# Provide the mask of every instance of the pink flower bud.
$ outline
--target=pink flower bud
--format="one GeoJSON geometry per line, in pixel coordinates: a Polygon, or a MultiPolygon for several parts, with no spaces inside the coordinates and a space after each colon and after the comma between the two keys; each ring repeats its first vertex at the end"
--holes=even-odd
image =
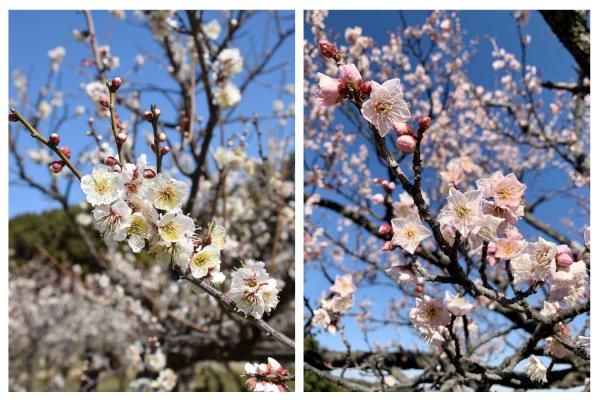
{"type": "Polygon", "coordinates": [[[378,230],[380,235],[387,235],[392,233],[393,231],[392,226],[388,224],[382,224],[379,228],[378,230]]]}
{"type": "Polygon", "coordinates": [[[557,252],[557,256],[558,255],[565,253],[569,255],[573,252],[572,251],[568,245],[564,244],[563,244],[556,247],[557,252]]]}
{"type": "Polygon", "coordinates": [[[557,265],[560,267],[566,268],[573,264],[573,260],[569,254],[565,253],[560,253],[556,258],[557,265]]]}
{"type": "Polygon", "coordinates": [[[422,133],[426,131],[431,125],[431,118],[427,116],[426,116],[419,118],[419,129],[420,133],[422,133]]]}
{"type": "Polygon", "coordinates": [[[62,171],[63,167],[63,163],[60,161],[53,161],[50,166],[53,172],[58,173],[62,171]]]}
{"type": "Polygon", "coordinates": [[[122,82],[121,78],[120,77],[116,77],[112,79],[111,84],[111,89],[113,89],[115,91],[121,86],[122,82]]]}
{"type": "Polygon", "coordinates": [[[319,40],[319,45],[320,51],[323,57],[330,59],[336,59],[337,56],[338,58],[338,50],[335,44],[332,43],[325,40],[321,40],[320,42],[319,40]]]}
{"type": "Polygon", "coordinates": [[[390,242],[392,241],[386,241],[381,249],[383,251],[392,251],[394,249],[394,245],[390,242]]]}
{"type": "Polygon", "coordinates": [[[113,166],[117,164],[117,162],[116,158],[112,156],[108,156],[104,161],[104,164],[108,166],[113,166]]]}
{"type": "Polygon", "coordinates": [[[257,381],[256,382],[256,378],[252,377],[249,377],[246,382],[246,386],[249,391],[253,391],[255,389],[257,381]]]}
{"type": "Polygon", "coordinates": [[[166,141],[167,137],[166,133],[162,132],[158,134],[158,140],[159,142],[163,142],[166,141]]]}
{"type": "Polygon", "coordinates": [[[150,179],[155,177],[156,176],[156,172],[154,170],[150,169],[145,169],[143,174],[144,178],[146,178],[150,179]]]}
{"type": "Polygon", "coordinates": [[[420,294],[424,293],[424,286],[421,284],[417,284],[415,289],[417,293],[422,293],[420,294]]]}
{"type": "Polygon", "coordinates": [[[372,202],[376,204],[383,204],[384,202],[384,196],[381,194],[376,194],[371,197],[372,202]]]}
{"type": "Polygon", "coordinates": [[[364,82],[361,88],[361,92],[366,96],[370,96],[372,89],[372,85],[371,81],[366,81],[368,82],[364,82]]]}
{"type": "Polygon", "coordinates": [[[118,144],[122,144],[126,142],[127,140],[127,135],[124,133],[122,132],[118,134],[116,138],[118,144]]]}
{"type": "Polygon", "coordinates": [[[404,154],[408,154],[413,153],[416,147],[416,140],[413,136],[409,135],[403,135],[399,137],[398,137],[396,142],[397,146],[404,154]]]}
{"type": "Polygon", "coordinates": [[[169,146],[165,146],[161,148],[161,154],[164,155],[168,154],[170,152],[170,148],[169,146]]]}
{"type": "Polygon", "coordinates": [[[393,182],[388,182],[383,185],[385,190],[389,193],[392,193],[394,191],[395,187],[395,183],[393,182]]]}
{"type": "Polygon", "coordinates": [[[71,158],[71,152],[70,148],[65,146],[60,148],[61,152],[69,159],[71,158]]]}
{"type": "Polygon", "coordinates": [[[414,136],[414,131],[411,125],[405,122],[401,122],[395,125],[395,126],[398,136],[409,135],[414,136]]]}
{"type": "Polygon", "coordinates": [[[49,137],[49,143],[53,145],[58,145],[60,142],[60,136],[56,133],[52,133],[49,137]]]}

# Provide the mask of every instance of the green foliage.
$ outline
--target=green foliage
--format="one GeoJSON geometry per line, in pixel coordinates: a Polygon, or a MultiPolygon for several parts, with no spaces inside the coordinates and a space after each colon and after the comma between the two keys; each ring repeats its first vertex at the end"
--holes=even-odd
{"type": "MultiPolygon", "coordinates": [[[[78,263],[87,268],[97,265],[96,261],[89,252],[76,228],[63,210],[57,209],[38,214],[32,213],[23,214],[13,218],[9,222],[9,247],[13,252],[12,260],[18,265],[40,255],[37,246],[42,246],[59,261],[64,262],[78,263]]],[[[103,244],[97,234],[88,227],[89,237],[99,249],[103,244]]],[[[81,211],[77,206],[71,209],[74,215],[81,211]]]]}

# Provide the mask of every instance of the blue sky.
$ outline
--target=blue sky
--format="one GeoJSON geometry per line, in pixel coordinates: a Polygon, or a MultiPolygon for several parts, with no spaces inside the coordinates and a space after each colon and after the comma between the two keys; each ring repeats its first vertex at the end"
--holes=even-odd
{"type": "MultiPolygon", "coordinates": [[[[59,132],[63,143],[70,146],[75,154],[93,140],[84,134],[87,129],[87,115],[95,109],[81,88],[81,84],[90,80],[94,71],[80,66],[81,60],[91,58],[88,45],[75,41],[71,34],[72,29],[85,30],[84,15],[75,11],[11,11],[9,15],[9,72],[17,69],[30,78],[29,95],[33,100],[37,97],[38,89],[45,83],[50,63],[46,53],[57,46],[63,46],[66,50],[66,57],[54,85],[64,92],[65,104],[69,104],[70,114],[79,103],[87,107],[86,116],[67,121],[59,132]]],[[[152,34],[128,10],[127,21],[117,20],[106,11],[93,11],[99,44],[109,44],[113,55],[119,56],[121,66],[109,75],[125,77],[134,66],[135,54],[155,53],[161,63],[166,61],[162,51],[152,38],[152,34]]],[[[281,99],[287,108],[294,100],[293,94],[274,91],[270,86],[281,88],[294,82],[294,39],[292,34],[270,60],[268,67],[287,64],[285,75],[280,68],[259,78],[259,83],[250,85],[238,107],[235,115],[252,116],[253,112],[262,115],[271,113],[274,100],[281,99]]],[[[246,65],[254,66],[256,62],[255,54],[262,50],[264,42],[264,32],[268,19],[268,13],[259,12],[251,18],[235,43],[244,56],[246,65]]],[[[57,203],[41,197],[37,191],[18,185],[11,185],[9,193],[9,213],[10,217],[26,212],[37,212],[57,207],[57,203]]],[[[132,80],[139,83],[150,83],[175,89],[175,82],[146,55],[146,63],[132,80]]],[[[162,111],[162,118],[167,121],[174,121],[174,109],[160,93],[147,93],[142,96],[142,105],[149,108],[150,103],[157,103],[162,111]]],[[[265,134],[263,140],[270,134],[293,138],[294,126],[292,118],[284,127],[278,126],[277,121],[266,121],[260,125],[265,134]]],[[[27,171],[44,182],[49,181],[47,169],[30,163],[27,171]]],[[[293,26],[293,11],[278,11],[284,19],[282,24],[284,30],[293,26]]],[[[203,93],[199,90],[197,98],[197,114],[206,117],[206,106],[203,93]]],[[[205,11],[204,18],[207,22],[213,18],[223,22],[223,15],[217,11],[205,11]]],[[[40,132],[45,135],[51,133],[54,120],[50,119],[40,125],[40,132]]],[[[19,141],[21,149],[36,145],[28,135],[23,134],[19,141]]],[[[226,125],[226,136],[245,128],[240,124],[226,125]]],[[[78,188],[72,190],[71,202],[78,202],[84,199],[78,188]]],[[[269,44],[273,44],[276,36],[272,28],[267,35],[269,44]]],[[[246,70],[233,79],[234,83],[239,83],[247,75],[246,70]]],[[[97,123],[98,130],[103,132],[108,125],[106,120],[97,123]]],[[[249,154],[256,155],[256,143],[250,141],[249,154]]],[[[137,150],[148,152],[147,146],[143,142],[137,150]]],[[[9,96],[14,98],[14,87],[10,85],[9,96]]],[[[141,133],[151,129],[149,124],[142,128],[141,133]]],[[[89,173],[89,167],[83,166],[82,173],[89,173]]],[[[121,109],[122,116],[129,116],[121,109]]],[[[294,141],[290,140],[290,152],[294,141]]],[[[219,40],[223,39],[224,27],[219,40]]]]}
{"type": "MultiPolygon", "coordinates": [[[[499,46],[519,55],[519,42],[515,23],[509,11],[460,11],[462,27],[466,32],[465,43],[474,38],[479,38],[478,51],[467,66],[470,75],[473,80],[488,88],[493,88],[497,79],[491,67],[491,46],[485,37],[490,36],[495,37],[499,46]]],[[[528,53],[528,63],[535,65],[541,70],[542,78],[557,81],[570,81],[577,78],[573,68],[574,62],[572,58],[552,33],[538,13],[531,12],[529,23],[524,27],[524,33],[532,36],[533,40],[528,53]]],[[[388,33],[396,30],[400,23],[398,11],[330,11],[325,23],[327,30],[337,33],[336,41],[342,43],[345,28],[357,25],[363,27],[363,34],[374,38],[376,44],[381,45],[387,41],[388,33]]],[[[394,286],[389,284],[390,280],[380,274],[377,281],[381,283],[374,287],[358,291],[355,304],[364,299],[373,301],[372,315],[379,318],[386,309],[390,299],[399,299],[401,294],[394,286]]],[[[415,339],[411,329],[388,326],[376,330],[370,337],[371,341],[376,340],[383,344],[393,339],[400,342],[407,347],[418,346],[425,349],[421,341],[415,339]]],[[[319,268],[310,263],[305,266],[305,291],[313,303],[330,285],[323,276],[319,268]]],[[[536,188],[546,191],[550,188],[559,186],[564,177],[562,173],[549,169],[538,179],[524,181],[528,186],[529,199],[534,198],[536,188]]],[[[542,220],[553,224],[563,217],[565,208],[572,207],[563,197],[540,207],[536,211],[536,215],[542,220]]],[[[345,318],[346,330],[354,349],[367,349],[357,324],[350,318],[345,318]]],[[[340,350],[344,348],[339,335],[333,336],[322,332],[317,338],[324,346],[340,350]]],[[[421,24],[428,13],[427,11],[404,11],[408,24],[421,24]]],[[[328,212],[317,209],[312,219],[323,221],[323,226],[333,226],[333,219],[328,212]]],[[[523,223],[518,226],[529,239],[537,238],[537,233],[523,223]]],[[[589,223],[589,218],[574,218],[575,225],[580,228],[589,223]]],[[[373,170],[382,171],[380,164],[374,157],[370,160],[373,170]]],[[[347,256],[345,266],[351,269],[360,266],[347,256]]],[[[311,29],[304,25],[308,41],[312,40],[311,29]]],[[[345,233],[352,235],[359,233],[355,227],[351,227],[345,233]]],[[[580,192],[589,197],[589,190],[585,189],[580,192]]],[[[324,197],[337,199],[328,192],[324,197]]],[[[377,209],[378,214],[383,215],[383,209],[377,209]]],[[[310,152],[306,155],[307,161],[311,159],[310,152]]],[[[577,236],[573,237],[581,242],[581,237],[577,236]]],[[[344,119],[338,118],[336,124],[344,119]]],[[[377,173],[373,176],[384,176],[377,173]]],[[[351,311],[357,311],[356,307],[351,311]]]]}

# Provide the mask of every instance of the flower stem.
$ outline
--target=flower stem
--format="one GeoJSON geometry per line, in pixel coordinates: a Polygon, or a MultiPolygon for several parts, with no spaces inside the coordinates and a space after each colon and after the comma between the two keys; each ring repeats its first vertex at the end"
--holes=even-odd
{"type": "Polygon", "coordinates": [[[119,141],[117,137],[119,133],[116,121],[115,102],[116,102],[116,92],[110,90],[109,97],[109,108],[111,120],[111,127],[117,148],[118,156],[121,167],[125,167],[125,162],[124,157],[122,151],[122,145],[119,141]]]}
{"type": "Polygon", "coordinates": [[[49,140],[40,134],[34,126],[25,118],[18,112],[14,110],[11,110],[12,114],[16,117],[19,122],[21,122],[30,133],[32,137],[39,141],[45,145],[58,155],[64,163],[73,173],[81,181],[81,174],[68,157],[55,145],[49,142],[49,140]]]}

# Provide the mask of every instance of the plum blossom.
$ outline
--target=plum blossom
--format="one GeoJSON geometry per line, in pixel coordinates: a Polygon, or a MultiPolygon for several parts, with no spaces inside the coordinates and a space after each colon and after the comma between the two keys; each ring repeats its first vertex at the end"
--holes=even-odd
{"type": "Polygon", "coordinates": [[[532,243],[528,243],[520,254],[511,260],[511,268],[513,272],[515,283],[535,281],[544,282],[551,277],[556,270],[556,245],[547,241],[540,237],[537,242],[532,243]]]}
{"type": "Polygon", "coordinates": [[[146,218],[142,212],[136,212],[131,215],[131,219],[130,224],[127,230],[127,241],[129,245],[134,253],[139,253],[145,246],[146,240],[150,239],[150,226],[146,220],[146,218]]]}
{"type": "Polygon", "coordinates": [[[580,260],[571,264],[568,268],[562,268],[554,273],[552,282],[550,289],[549,299],[562,302],[568,305],[573,306],[577,304],[581,299],[585,298],[588,281],[588,274],[586,265],[584,261],[580,260]]]}
{"type": "Polygon", "coordinates": [[[221,86],[220,85],[216,91],[215,90],[214,103],[223,109],[227,109],[233,107],[241,101],[241,93],[237,87],[232,82],[227,82],[225,85],[221,86]]]}
{"type": "Polygon", "coordinates": [[[332,106],[338,103],[347,95],[360,91],[362,84],[362,78],[359,71],[354,64],[347,64],[339,67],[339,72],[340,76],[337,80],[319,72],[317,76],[319,80],[317,95],[319,103],[324,106],[332,106]]]}
{"type": "Polygon", "coordinates": [[[393,266],[385,270],[386,274],[393,278],[400,285],[415,286],[423,283],[424,279],[415,271],[413,267],[409,264],[410,265],[403,265],[393,266]]]}
{"type": "Polygon", "coordinates": [[[356,287],[353,283],[353,278],[351,274],[347,274],[343,276],[337,276],[334,285],[329,289],[334,293],[336,293],[343,297],[350,296],[356,291],[356,287]]]}
{"type": "Polygon", "coordinates": [[[192,257],[190,265],[191,274],[195,278],[202,278],[213,272],[218,272],[220,269],[221,260],[220,259],[220,251],[216,246],[209,245],[200,250],[192,257]]]}
{"type": "Polygon", "coordinates": [[[527,186],[519,182],[514,173],[511,173],[494,182],[491,188],[492,195],[497,206],[507,208],[514,210],[519,206],[521,199],[527,186]]]}
{"type": "Polygon", "coordinates": [[[426,343],[431,344],[443,341],[443,333],[444,329],[450,322],[450,314],[443,300],[438,298],[431,298],[428,296],[416,299],[415,307],[409,311],[409,318],[411,322],[426,342],[426,343]]]}
{"type": "Polygon", "coordinates": [[[446,290],[444,299],[444,303],[451,314],[457,317],[463,316],[467,314],[473,310],[474,306],[468,302],[463,296],[455,295],[446,290]]]}
{"type": "Polygon", "coordinates": [[[172,243],[177,242],[185,238],[189,238],[193,235],[195,228],[193,220],[189,217],[177,210],[165,214],[158,223],[158,231],[160,236],[164,241],[172,243]]]}
{"type": "Polygon", "coordinates": [[[526,245],[526,241],[522,240],[517,240],[509,238],[503,238],[495,241],[496,247],[494,256],[497,258],[508,260],[517,256],[526,245]]]}
{"type": "Polygon", "coordinates": [[[371,82],[372,87],[370,97],[362,106],[361,111],[364,118],[375,126],[382,137],[391,131],[395,125],[410,120],[411,114],[407,104],[403,98],[403,92],[400,80],[396,78],[387,81],[380,85],[376,82],[371,82]]]}
{"type": "Polygon", "coordinates": [[[152,183],[150,186],[148,196],[150,200],[156,208],[160,210],[170,211],[180,207],[190,188],[185,183],[165,176],[160,174],[154,178],[152,183]]]}
{"type": "Polygon", "coordinates": [[[423,225],[417,214],[411,214],[405,217],[391,219],[394,234],[391,241],[393,245],[396,245],[401,247],[409,253],[413,254],[421,242],[431,236],[431,232],[426,228],[423,225]]]}
{"type": "Polygon", "coordinates": [[[274,309],[278,303],[278,290],[276,280],[269,277],[263,262],[253,262],[248,266],[244,266],[232,272],[231,276],[232,278],[231,288],[228,294],[235,303],[238,309],[246,315],[250,315],[257,319],[261,319],[265,312],[268,313],[274,309]]]}
{"type": "Polygon", "coordinates": [[[81,178],[81,188],[86,195],[86,199],[90,204],[94,206],[98,205],[109,204],[115,201],[121,197],[123,191],[120,180],[119,174],[104,166],[98,166],[93,170],[91,175],[86,175],[81,178]]]}
{"type": "Polygon", "coordinates": [[[467,236],[469,232],[480,226],[483,215],[481,207],[482,192],[473,190],[465,192],[464,194],[453,188],[450,188],[448,199],[448,204],[442,208],[438,217],[439,222],[453,227],[459,231],[463,236],[467,236]]]}
{"type": "Polygon", "coordinates": [[[108,243],[116,241],[121,241],[126,238],[131,222],[131,210],[125,201],[119,200],[111,205],[103,204],[96,207],[93,212],[94,226],[101,233],[103,237],[108,243]]]}
{"type": "Polygon", "coordinates": [[[547,369],[544,365],[534,354],[529,357],[529,362],[526,367],[525,371],[528,377],[534,382],[543,383],[547,383],[546,372],[547,374],[547,369]]]}

